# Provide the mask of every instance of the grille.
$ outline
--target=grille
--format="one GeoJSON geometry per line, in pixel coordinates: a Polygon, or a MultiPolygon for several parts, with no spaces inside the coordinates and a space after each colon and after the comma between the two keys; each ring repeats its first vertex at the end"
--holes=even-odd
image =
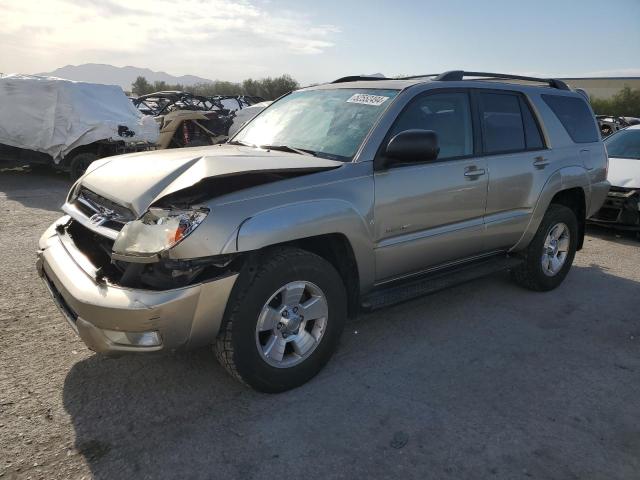
{"type": "Polygon", "coordinates": [[[617,221],[619,216],[620,216],[621,210],[618,208],[603,207],[592,217],[596,220],[604,221],[613,222],[617,221]]]}
{"type": "Polygon", "coordinates": [[[634,189],[628,188],[615,186],[611,186],[609,192],[622,193],[628,193],[632,191],[634,189]]]}
{"type": "Polygon", "coordinates": [[[74,204],[86,217],[91,218],[93,217],[98,225],[115,230],[120,231],[127,222],[135,219],[135,214],[130,210],[87,189],[83,188],[80,191],[74,204]]]}

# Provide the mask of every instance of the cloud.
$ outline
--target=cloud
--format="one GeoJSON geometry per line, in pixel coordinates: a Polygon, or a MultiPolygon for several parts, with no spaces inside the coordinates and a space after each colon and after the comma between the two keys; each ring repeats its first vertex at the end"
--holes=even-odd
{"type": "MultiPolygon", "coordinates": [[[[0,71],[42,71],[71,63],[100,62],[118,65],[131,64],[181,73],[194,73],[217,76],[209,70],[221,67],[240,73],[243,65],[251,65],[249,74],[259,74],[256,70],[267,69],[269,64],[288,55],[305,56],[320,54],[333,47],[339,29],[333,25],[315,24],[311,17],[292,10],[273,12],[270,4],[263,2],[259,5],[250,1],[210,0],[136,0],[48,0],[44,2],[37,0],[0,0],[0,9],[3,13],[3,28],[0,34],[4,57],[0,71]]],[[[230,78],[221,73],[219,77],[230,78]]]]}

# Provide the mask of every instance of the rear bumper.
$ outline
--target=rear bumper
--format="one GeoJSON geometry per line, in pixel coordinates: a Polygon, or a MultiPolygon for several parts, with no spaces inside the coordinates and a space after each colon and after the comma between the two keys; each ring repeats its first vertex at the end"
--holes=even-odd
{"type": "Polygon", "coordinates": [[[125,288],[97,282],[87,263],[87,258],[50,228],[41,239],[37,262],[37,270],[57,305],[71,326],[89,348],[97,352],[107,353],[130,352],[147,352],[201,346],[212,342],[217,335],[230,293],[238,274],[232,274],[203,283],[177,289],[158,291],[125,288]],[[129,333],[156,332],[159,336],[159,344],[147,345],[136,345],[113,341],[113,332],[125,332],[129,333]]]}

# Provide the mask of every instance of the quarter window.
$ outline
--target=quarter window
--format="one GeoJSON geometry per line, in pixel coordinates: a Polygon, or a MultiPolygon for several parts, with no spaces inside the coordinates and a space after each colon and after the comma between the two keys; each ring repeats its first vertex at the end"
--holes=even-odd
{"type": "Polygon", "coordinates": [[[433,94],[422,96],[414,100],[399,116],[391,131],[391,137],[403,131],[414,129],[432,130],[437,134],[440,148],[438,159],[445,159],[473,155],[473,140],[470,105],[468,94],[455,92],[453,93],[433,94]]]}
{"type": "Polygon", "coordinates": [[[596,123],[593,115],[585,100],[581,98],[565,96],[543,94],[542,97],[545,102],[551,109],[560,121],[574,142],[579,143],[586,143],[597,142],[600,138],[596,127],[596,123]]]}

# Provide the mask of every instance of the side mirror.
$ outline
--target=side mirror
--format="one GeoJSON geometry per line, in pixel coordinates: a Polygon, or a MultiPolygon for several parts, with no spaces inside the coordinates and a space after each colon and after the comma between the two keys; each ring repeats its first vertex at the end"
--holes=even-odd
{"type": "Polygon", "coordinates": [[[401,163],[412,163],[432,161],[436,159],[439,153],[438,138],[436,133],[430,130],[410,129],[399,133],[390,139],[385,151],[385,166],[389,166],[401,163]]]}

